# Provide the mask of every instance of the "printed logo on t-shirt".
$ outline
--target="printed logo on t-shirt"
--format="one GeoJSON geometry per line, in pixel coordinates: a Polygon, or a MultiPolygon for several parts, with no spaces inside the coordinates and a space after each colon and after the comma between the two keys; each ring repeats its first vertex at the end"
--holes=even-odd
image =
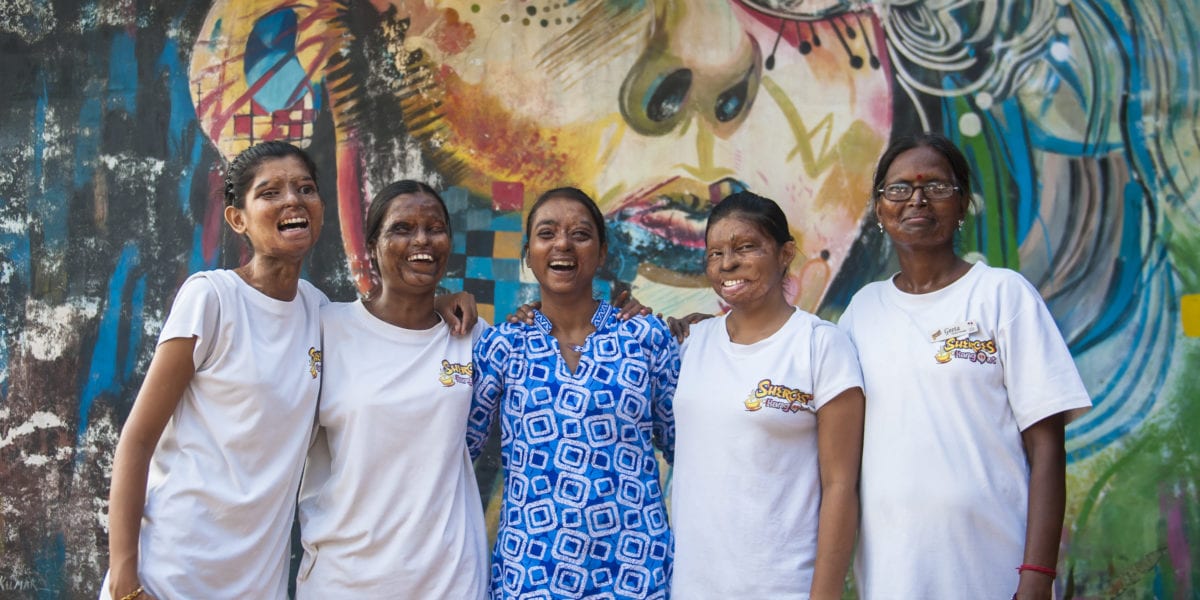
{"type": "Polygon", "coordinates": [[[443,386],[450,387],[457,383],[471,385],[473,370],[473,363],[469,362],[464,364],[452,363],[444,359],[441,364],[442,368],[441,372],[439,376],[439,381],[443,386]]]}
{"type": "Polygon", "coordinates": [[[318,350],[314,347],[310,347],[308,351],[309,363],[308,369],[310,374],[313,379],[317,378],[321,372],[322,366],[322,351],[318,350]]]}
{"type": "Polygon", "coordinates": [[[981,364],[997,364],[997,347],[994,339],[976,340],[965,337],[957,338],[947,339],[934,356],[937,363],[945,364],[954,359],[959,359],[981,364]]]}
{"type": "Polygon", "coordinates": [[[796,413],[803,409],[815,413],[815,409],[812,405],[812,394],[782,385],[775,384],[769,379],[762,379],[744,401],[745,409],[752,412],[757,411],[764,407],[777,409],[786,413],[796,413]]]}

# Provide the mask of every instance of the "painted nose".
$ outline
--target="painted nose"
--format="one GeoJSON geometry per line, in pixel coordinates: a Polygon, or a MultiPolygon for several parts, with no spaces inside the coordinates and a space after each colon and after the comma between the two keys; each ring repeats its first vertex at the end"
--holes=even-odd
{"type": "Polygon", "coordinates": [[[655,3],[655,13],[649,43],[624,80],[620,94],[620,110],[629,126],[643,135],[658,136],[671,132],[694,116],[706,123],[718,137],[726,137],[736,130],[748,113],[758,90],[762,69],[761,51],[753,38],[743,30],[727,2],[688,2],[675,0],[655,3]]]}

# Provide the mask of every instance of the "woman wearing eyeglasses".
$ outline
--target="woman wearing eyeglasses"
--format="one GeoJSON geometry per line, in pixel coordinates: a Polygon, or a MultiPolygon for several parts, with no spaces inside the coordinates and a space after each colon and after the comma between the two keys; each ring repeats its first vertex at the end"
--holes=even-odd
{"type": "Polygon", "coordinates": [[[1051,598],[1065,503],[1064,413],[1089,407],[1091,402],[1059,331],[1036,289],[1017,272],[966,261],[955,253],[955,235],[968,216],[970,182],[966,158],[948,139],[934,133],[894,141],[881,158],[874,177],[874,209],[880,229],[890,238],[901,271],[888,280],[867,285],[854,296],[839,323],[855,343],[863,370],[866,405],[861,483],[862,524],[855,571],[863,598],[1051,598]]]}

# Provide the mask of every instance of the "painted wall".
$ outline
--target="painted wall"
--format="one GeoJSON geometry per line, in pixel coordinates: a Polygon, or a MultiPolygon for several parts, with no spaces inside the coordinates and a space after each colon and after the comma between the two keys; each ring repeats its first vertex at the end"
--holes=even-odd
{"type": "MultiPolygon", "coordinates": [[[[966,149],[978,179],[962,250],[991,264],[1017,268],[1039,287],[1069,342],[1096,406],[1068,428],[1070,496],[1060,566],[1060,597],[1196,598],[1200,591],[1200,436],[1200,231],[1200,51],[1197,0],[666,1],[618,0],[297,2],[293,0],[15,1],[0,3],[0,458],[0,597],[92,598],[106,567],[107,485],[115,439],[141,381],[175,290],[189,272],[238,265],[246,253],[221,223],[222,160],[257,140],[287,139],[307,147],[318,162],[328,224],[305,275],[338,301],[369,285],[360,222],[373,191],[398,177],[422,178],[446,190],[457,234],[446,289],[473,291],[490,321],[533,296],[532,278],[519,267],[521,211],[544,188],[571,183],[592,192],[611,219],[614,242],[598,293],[629,286],[640,300],[668,314],[720,309],[701,277],[703,218],[712,202],[741,187],[772,197],[785,206],[801,251],[787,283],[796,304],[834,320],[856,289],[895,270],[891,251],[866,214],[872,165],[891,136],[924,129],[944,131],[966,149]]],[[[480,466],[481,482],[495,485],[495,462],[480,466]]]]}

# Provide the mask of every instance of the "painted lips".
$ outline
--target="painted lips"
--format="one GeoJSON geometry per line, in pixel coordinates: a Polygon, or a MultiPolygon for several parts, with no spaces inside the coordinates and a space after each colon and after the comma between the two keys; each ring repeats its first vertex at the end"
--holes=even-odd
{"type": "MultiPolygon", "coordinates": [[[[666,181],[641,188],[629,196],[607,215],[613,226],[615,240],[624,247],[620,249],[637,265],[653,265],[656,271],[667,275],[672,272],[690,278],[703,274],[702,256],[705,245],[704,235],[707,218],[712,206],[729,194],[747,188],[739,181],[728,178],[709,184],[674,176],[666,181]]],[[[647,275],[647,269],[639,269],[640,274],[647,275]]],[[[676,277],[667,277],[675,282],[676,277]]]]}

